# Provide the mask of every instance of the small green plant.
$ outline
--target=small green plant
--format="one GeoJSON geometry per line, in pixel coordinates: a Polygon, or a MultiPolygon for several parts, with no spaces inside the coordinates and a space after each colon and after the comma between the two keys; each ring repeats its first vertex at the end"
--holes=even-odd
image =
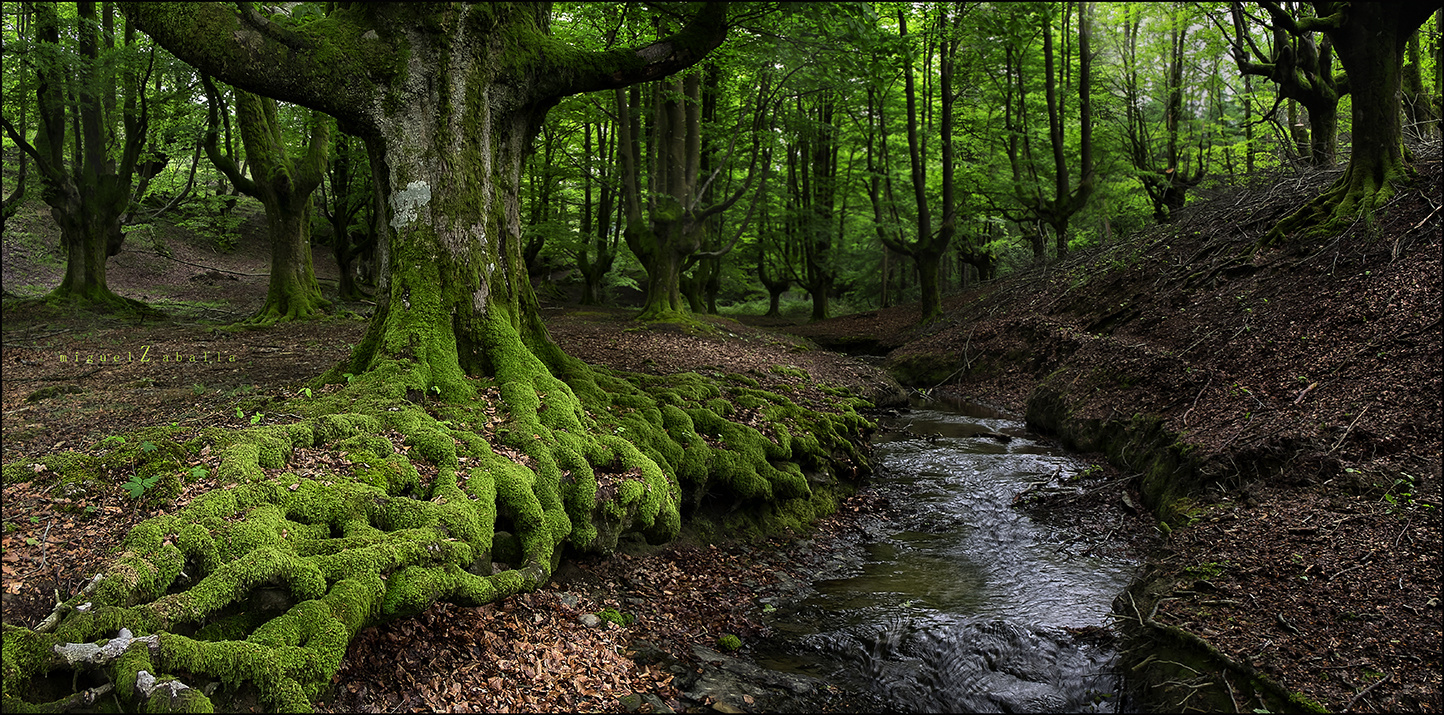
{"type": "Polygon", "coordinates": [[[236,408],[236,417],[239,419],[245,419],[245,414],[243,409],[239,405],[236,408]]]}
{"type": "Polygon", "coordinates": [[[722,651],[730,652],[738,650],[742,644],[738,636],[731,634],[724,634],[717,639],[717,645],[722,651]]]}
{"type": "Polygon", "coordinates": [[[126,440],[122,437],[117,435],[113,435],[105,438],[100,441],[101,446],[117,445],[117,446],[125,444],[126,440]]]}
{"type": "Polygon", "coordinates": [[[138,500],[149,489],[155,486],[160,478],[159,473],[146,478],[141,478],[138,474],[132,476],[130,480],[121,485],[130,495],[132,499],[138,500]]]}
{"type": "Polygon", "coordinates": [[[258,411],[251,416],[250,421],[250,425],[256,425],[263,421],[264,417],[264,413],[258,411]]]}
{"type": "Polygon", "coordinates": [[[195,396],[200,397],[205,393],[205,388],[202,384],[198,383],[193,383],[191,390],[195,396]]]}
{"type": "Polygon", "coordinates": [[[775,606],[769,603],[770,604],[764,604],[761,610],[764,613],[771,613],[777,610],[775,606]]]}
{"type": "Polygon", "coordinates": [[[190,471],[190,475],[192,479],[197,480],[204,479],[209,475],[209,471],[206,467],[200,466],[195,466],[190,471]]]}
{"type": "Polygon", "coordinates": [[[303,387],[298,394],[300,394],[307,398],[312,398],[312,390],[308,387],[303,387]]]}

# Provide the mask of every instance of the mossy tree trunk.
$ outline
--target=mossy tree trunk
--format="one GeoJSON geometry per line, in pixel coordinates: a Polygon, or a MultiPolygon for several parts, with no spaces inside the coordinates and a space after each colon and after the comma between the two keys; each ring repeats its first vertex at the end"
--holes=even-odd
{"type": "MultiPolygon", "coordinates": [[[[61,45],[62,24],[53,3],[35,3],[35,28],[39,44],[53,48],[36,56],[36,94],[40,121],[34,146],[5,119],[5,131],[35,162],[45,188],[42,195],[60,229],[67,256],[65,277],[47,299],[112,308],[130,308],[139,304],[119,297],[107,287],[106,260],[120,251],[124,238],[120,221],[128,208],[134,171],[147,133],[146,102],[138,87],[144,85],[134,61],[119,63],[103,58],[96,2],[77,2],[79,25],[73,30],[76,41],[74,54],[61,45]],[[115,133],[117,105],[114,93],[119,84],[125,94],[121,107],[123,135],[115,133]],[[110,152],[110,145],[122,146],[119,163],[110,152]],[[75,136],[67,140],[67,126],[74,126],[75,136]],[[78,61],[69,64],[60,58],[74,55],[78,61]],[[67,145],[74,146],[68,158],[67,145]]],[[[134,45],[134,27],[127,24],[125,44],[134,45]]],[[[107,38],[106,45],[114,48],[113,39],[107,38]]]]}
{"type": "Polygon", "coordinates": [[[1431,8],[1424,4],[1315,2],[1316,18],[1297,18],[1266,2],[1273,21],[1295,35],[1318,30],[1328,34],[1348,76],[1352,102],[1353,141],[1349,164],[1343,176],[1322,194],[1279,222],[1264,239],[1265,243],[1277,243],[1295,231],[1340,230],[1361,215],[1369,217],[1395,193],[1395,184],[1412,176],[1403,145],[1401,95],[1404,48],[1408,39],[1429,16],[1431,8]]]}
{"type": "MultiPolygon", "coordinates": [[[[731,207],[752,185],[759,153],[758,138],[754,133],[753,154],[745,183],[727,198],[712,203],[703,187],[710,179],[704,162],[702,133],[703,83],[699,73],[655,83],[654,92],[665,92],[665,98],[653,101],[654,112],[646,139],[655,158],[647,200],[643,201],[642,139],[636,108],[641,99],[636,87],[629,93],[618,89],[615,96],[618,118],[625,228],[622,235],[647,272],[647,290],[639,321],[686,320],[692,311],[683,290],[682,273],[696,260],[724,255],[736,241],[719,250],[702,253],[710,219],[731,207]]],[[[716,92],[716,81],[709,79],[707,91],[716,92]]],[[[767,168],[765,161],[761,181],[766,182],[767,168]]],[[[747,223],[745,218],[738,230],[739,238],[747,223]]],[[[758,97],[759,118],[764,99],[758,97]]],[[[762,95],[768,90],[762,82],[762,95]]]]}
{"type": "Polygon", "coordinates": [[[388,214],[389,234],[381,247],[377,310],[367,333],[341,370],[357,374],[390,365],[407,388],[458,399],[472,394],[464,375],[497,375],[534,348],[556,353],[540,324],[522,260],[519,196],[522,163],[547,110],[566,94],[621,86],[661,77],[696,62],[725,36],[725,4],[706,5],[684,31],[642,48],[587,53],[550,38],[550,11],[546,5],[413,5],[404,3],[339,6],[328,17],[300,25],[261,16],[252,6],[166,3],[126,6],[125,13],[180,58],[238,87],[336,115],[344,130],[365,138],[388,214]]]}
{"type": "Polygon", "coordinates": [[[301,158],[292,158],[285,142],[275,100],[238,89],[235,93],[236,114],[252,177],[246,177],[233,159],[219,151],[217,110],[220,104],[219,95],[209,77],[202,77],[210,103],[209,124],[205,145],[208,157],[240,192],[258,199],[264,206],[271,260],[268,292],[264,305],[250,321],[264,324],[311,317],[330,304],[322,295],[315,276],[310,245],[311,195],[320,184],[326,172],[330,131],[328,118],[314,110],[310,112],[306,153],[301,158]]]}
{"type": "MultiPolygon", "coordinates": [[[[1300,30],[1289,23],[1276,21],[1271,28],[1273,43],[1266,48],[1259,46],[1248,31],[1243,3],[1235,2],[1230,5],[1235,34],[1230,38],[1234,58],[1239,72],[1247,77],[1256,76],[1263,77],[1277,84],[1281,96],[1303,105],[1308,111],[1310,125],[1307,142],[1300,143],[1300,149],[1314,166],[1332,166],[1337,142],[1338,102],[1356,85],[1350,76],[1336,77],[1333,68],[1333,40],[1326,34],[1300,30]]],[[[1285,13],[1276,3],[1261,3],[1270,14],[1285,13]]],[[[1290,121],[1290,131],[1296,124],[1290,121]]]]}

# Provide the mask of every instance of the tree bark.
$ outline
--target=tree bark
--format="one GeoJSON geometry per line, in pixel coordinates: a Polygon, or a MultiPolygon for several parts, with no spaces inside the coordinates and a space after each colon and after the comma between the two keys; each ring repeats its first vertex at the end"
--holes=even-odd
{"type": "Polygon", "coordinates": [[[238,124],[252,173],[252,178],[245,177],[231,158],[220,153],[217,144],[219,94],[208,78],[203,78],[212,110],[205,144],[208,156],[217,167],[241,192],[260,200],[265,210],[271,261],[267,296],[264,305],[249,321],[260,324],[308,318],[331,304],[322,295],[314,270],[310,245],[311,195],[320,184],[326,172],[329,141],[329,121],[318,112],[310,111],[308,148],[304,157],[295,160],[289,155],[278,118],[276,101],[237,89],[235,102],[238,124]]]}

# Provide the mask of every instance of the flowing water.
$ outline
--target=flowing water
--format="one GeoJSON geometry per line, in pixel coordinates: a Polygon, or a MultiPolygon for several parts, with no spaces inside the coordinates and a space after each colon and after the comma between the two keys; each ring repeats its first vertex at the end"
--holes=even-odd
{"type": "Polygon", "coordinates": [[[892,520],[873,524],[866,539],[813,583],[812,594],[799,604],[776,611],[773,626],[782,635],[756,662],[772,669],[818,676],[866,699],[864,706],[915,712],[1111,712],[1117,707],[1117,677],[1111,672],[1115,655],[1104,639],[1081,636],[1105,627],[1112,599],[1125,588],[1133,571],[1126,561],[1087,555],[1087,543],[1103,535],[1067,534],[1036,523],[1011,504],[1029,484],[1062,482],[1085,467],[1063,450],[1032,439],[1021,423],[977,406],[948,409],[931,405],[886,422],[899,432],[885,432],[875,441],[879,471],[876,481],[899,513],[892,520]]]}

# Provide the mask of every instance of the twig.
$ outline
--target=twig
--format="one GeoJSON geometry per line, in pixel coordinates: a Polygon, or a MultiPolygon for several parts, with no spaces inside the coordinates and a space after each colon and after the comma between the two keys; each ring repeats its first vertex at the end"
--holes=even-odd
{"type": "Polygon", "coordinates": [[[1234,713],[1240,713],[1238,702],[1233,689],[1227,678],[1226,674],[1220,672],[1220,677],[1227,689],[1232,703],[1234,713]]]}
{"type": "Polygon", "coordinates": [[[1343,443],[1357,423],[1372,405],[1369,405],[1364,407],[1345,431],[1338,441],[1326,454],[1326,456],[1330,455],[1338,449],[1343,443]]]}
{"type": "Polygon", "coordinates": [[[1386,674],[1377,681],[1355,695],[1345,707],[1340,712],[1348,712],[1358,700],[1392,678],[1392,674],[1386,674]]]}
{"type": "Polygon", "coordinates": [[[1209,378],[1204,388],[1202,388],[1196,397],[1191,407],[1184,414],[1182,418],[1182,423],[1185,428],[1189,425],[1187,421],[1189,416],[1196,406],[1198,401],[1211,384],[1213,377],[1210,373],[1209,378]]]}
{"type": "MultiPolygon", "coordinates": [[[[63,603],[57,605],[53,612],[32,630],[38,633],[43,633],[51,631],[58,625],[61,615],[72,608],[63,603]]],[[[104,574],[98,574],[79,592],[78,597],[87,596],[95,590],[104,578],[104,574]]]]}
{"type": "Polygon", "coordinates": [[[1364,567],[1368,563],[1362,563],[1342,570],[1335,573],[1328,578],[1328,582],[1331,582],[1344,573],[1364,567]]]}

